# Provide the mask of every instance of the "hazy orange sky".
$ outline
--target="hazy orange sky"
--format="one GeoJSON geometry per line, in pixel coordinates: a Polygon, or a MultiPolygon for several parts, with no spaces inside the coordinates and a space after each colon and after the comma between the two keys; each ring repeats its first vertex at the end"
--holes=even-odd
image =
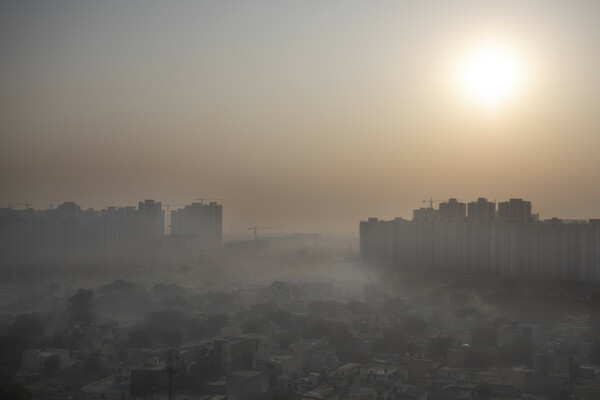
{"type": "Polygon", "coordinates": [[[30,202],[36,209],[69,201],[100,209],[108,205],[135,205],[144,198],[175,204],[189,203],[199,196],[224,198],[224,231],[245,232],[250,225],[278,225],[289,231],[358,231],[358,221],[372,216],[410,218],[423,199],[456,197],[467,202],[481,196],[501,201],[516,196],[530,200],[541,217],[600,218],[600,42],[600,1],[397,1],[393,2],[315,1],[18,1],[0,2],[0,129],[0,205],[30,202]],[[487,40],[507,47],[526,72],[519,91],[492,110],[460,92],[454,75],[456,67],[471,50],[487,40]]]}

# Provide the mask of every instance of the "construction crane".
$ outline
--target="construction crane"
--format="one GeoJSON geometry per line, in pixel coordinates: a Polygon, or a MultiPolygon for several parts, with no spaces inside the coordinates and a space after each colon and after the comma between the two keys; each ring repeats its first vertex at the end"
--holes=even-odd
{"type": "Polygon", "coordinates": [[[435,202],[439,202],[444,200],[437,200],[430,197],[430,199],[421,201],[424,203],[429,203],[429,207],[430,209],[433,208],[433,203],[435,202]]]}
{"type": "Polygon", "coordinates": [[[186,204],[182,203],[172,203],[166,202],[168,203],[163,203],[163,206],[166,210],[168,214],[169,211],[171,206],[182,206],[186,204]]]}
{"type": "Polygon", "coordinates": [[[202,205],[204,200],[212,201],[227,200],[223,198],[204,198],[203,196],[199,196],[201,197],[194,199],[196,200],[200,200],[200,205],[202,205]]]}
{"type": "Polygon", "coordinates": [[[254,232],[254,238],[256,241],[257,237],[257,232],[260,228],[261,230],[268,229],[274,229],[283,228],[281,227],[274,226],[272,227],[260,227],[256,225],[253,226],[248,228],[248,230],[253,230],[254,232]]]}
{"type": "Polygon", "coordinates": [[[166,222],[166,233],[170,235],[171,233],[171,221],[170,210],[170,206],[181,206],[186,204],[180,203],[173,204],[168,202],[163,205],[163,206],[166,210],[165,216],[166,222]]]}
{"type": "Polygon", "coordinates": [[[26,209],[30,209],[31,208],[31,204],[27,202],[23,203],[8,203],[8,208],[12,208],[11,209],[15,208],[15,206],[25,206],[26,209]]]}

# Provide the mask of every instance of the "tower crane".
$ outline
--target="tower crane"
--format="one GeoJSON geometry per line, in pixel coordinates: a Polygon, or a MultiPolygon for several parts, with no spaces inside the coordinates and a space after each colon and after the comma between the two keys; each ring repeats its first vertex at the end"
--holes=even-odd
{"type": "Polygon", "coordinates": [[[15,208],[15,206],[25,206],[26,209],[30,209],[31,208],[31,204],[28,202],[24,202],[26,203],[8,203],[8,208],[15,208]]]}
{"type": "Polygon", "coordinates": [[[253,226],[248,228],[248,230],[253,230],[254,232],[254,238],[256,241],[257,237],[257,232],[260,228],[262,230],[265,229],[275,229],[282,228],[277,226],[267,227],[260,227],[256,225],[253,226]]]}
{"type": "Polygon", "coordinates": [[[171,221],[170,210],[170,206],[181,206],[186,204],[180,203],[172,204],[168,202],[163,205],[163,206],[166,210],[166,216],[165,214],[166,224],[166,229],[168,234],[170,235],[171,233],[171,221]]]}
{"type": "Polygon", "coordinates": [[[421,201],[424,203],[429,203],[429,207],[430,209],[433,208],[433,203],[435,202],[439,202],[444,200],[437,200],[430,197],[430,199],[421,201]]]}

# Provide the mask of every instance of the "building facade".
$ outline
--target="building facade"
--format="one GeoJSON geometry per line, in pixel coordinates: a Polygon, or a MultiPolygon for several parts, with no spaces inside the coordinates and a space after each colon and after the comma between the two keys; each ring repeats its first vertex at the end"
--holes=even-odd
{"type": "Polygon", "coordinates": [[[531,212],[531,202],[514,199],[499,204],[498,212],[495,216],[495,204],[481,198],[469,204],[467,218],[464,214],[464,204],[452,199],[446,203],[440,203],[440,219],[423,219],[418,212],[412,221],[399,218],[389,221],[383,221],[373,218],[360,222],[360,257],[368,263],[388,265],[404,270],[417,269],[483,274],[510,277],[600,283],[600,220],[592,219],[587,222],[567,222],[555,218],[539,222],[531,212]]]}
{"type": "Polygon", "coordinates": [[[187,205],[183,209],[173,210],[171,213],[171,235],[181,237],[191,237],[203,242],[221,242],[222,238],[222,206],[213,201],[207,204],[199,203],[194,203],[187,205]]]}

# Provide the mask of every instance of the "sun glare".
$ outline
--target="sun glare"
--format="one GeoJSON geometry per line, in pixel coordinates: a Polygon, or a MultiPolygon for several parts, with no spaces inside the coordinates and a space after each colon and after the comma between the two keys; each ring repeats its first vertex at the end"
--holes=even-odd
{"type": "Polygon", "coordinates": [[[523,76],[523,68],[515,54],[497,45],[486,45],[486,46],[476,49],[465,58],[459,69],[459,83],[464,92],[470,97],[491,107],[495,107],[499,104],[515,94],[522,84],[523,76]]]}

